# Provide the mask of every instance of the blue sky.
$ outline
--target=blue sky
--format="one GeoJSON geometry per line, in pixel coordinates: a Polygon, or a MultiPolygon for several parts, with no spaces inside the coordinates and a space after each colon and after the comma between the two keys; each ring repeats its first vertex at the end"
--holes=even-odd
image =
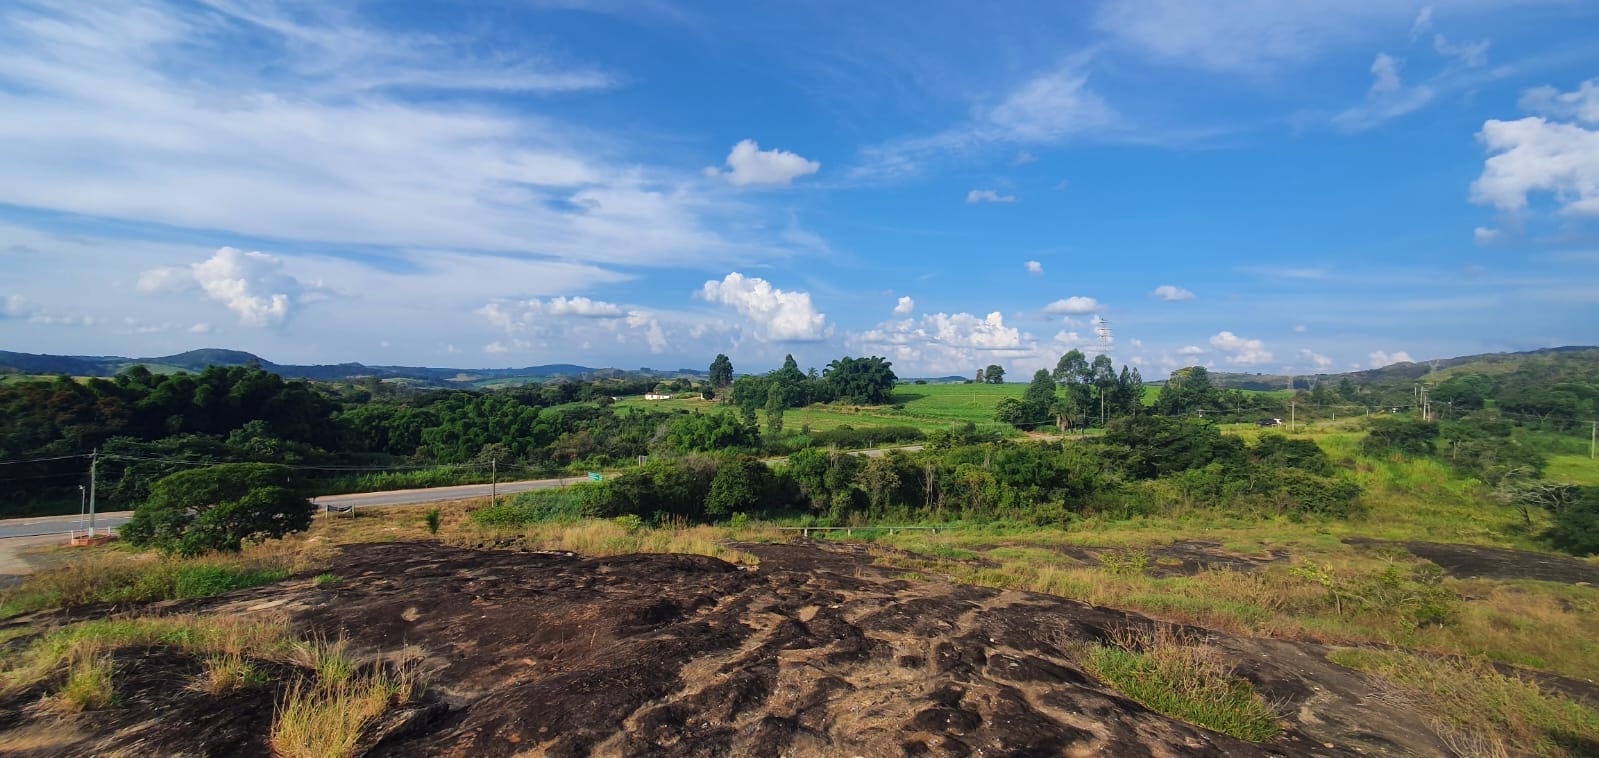
{"type": "Polygon", "coordinates": [[[1183,364],[1257,373],[1337,371],[1468,353],[1596,343],[1599,307],[1599,2],[1135,0],[1071,3],[732,3],[582,0],[350,4],[267,0],[18,2],[0,7],[0,349],[50,353],[156,355],[212,345],[253,351],[273,361],[504,367],[545,363],[702,368],[724,351],[739,370],[767,370],[791,352],[807,367],[846,353],[888,355],[902,376],[966,374],[994,362],[1024,376],[1075,346],[1160,377],[1183,364]]]}

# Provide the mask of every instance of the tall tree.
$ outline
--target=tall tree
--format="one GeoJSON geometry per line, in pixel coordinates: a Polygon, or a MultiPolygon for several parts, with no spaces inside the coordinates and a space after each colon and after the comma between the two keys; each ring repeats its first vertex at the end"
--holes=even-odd
{"type": "Polygon", "coordinates": [[[1092,377],[1092,384],[1096,387],[1100,408],[1102,424],[1108,415],[1110,395],[1114,392],[1117,382],[1117,378],[1112,360],[1107,355],[1101,354],[1096,356],[1091,365],[1092,377]]]}
{"type": "Polygon", "coordinates": [[[1001,384],[1004,382],[1005,369],[997,364],[991,364],[985,370],[986,383],[1001,384]]]}
{"type": "Polygon", "coordinates": [[[733,367],[728,357],[724,354],[718,354],[710,365],[709,370],[709,380],[713,388],[720,390],[732,384],[733,380],[733,367]]]}
{"type": "Polygon", "coordinates": [[[782,386],[775,382],[770,385],[765,410],[768,435],[774,439],[781,434],[783,427],[783,416],[788,403],[782,386]]]}
{"type": "Polygon", "coordinates": [[[1063,355],[1059,360],[1052,376],[1056,382],[1069,385],[1080,383],[1082,377],[1088,372],[1088,361],[1081,351],[1074,348],[1063,355]]]}
{"type": "Polygon", "coordinates": [[[1143,411],[1143,403],[1144,387],[1140,372],[1135,366],[1130,372],[1124,365],[1122,373],[1118,380],[1127,399],[1122,412],[1126,415],[1137,416],[1143,411]]]}
{"type": "Polygon", "coordinates": [[[1023,396],[1023,402],[1028,406],[1027,410],[1032,414],[1033,420],[1041,419],[1055,402],[1056,386],[1049,371],[1045,369],[1039,369],[1035,373],[1023,396]]]}

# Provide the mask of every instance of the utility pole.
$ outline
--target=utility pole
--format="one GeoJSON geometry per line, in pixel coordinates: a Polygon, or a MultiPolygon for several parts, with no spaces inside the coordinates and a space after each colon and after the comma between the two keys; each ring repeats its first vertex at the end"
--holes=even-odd
{"type": "Polygon", "coordinates": [[[491,506],[497,505],[497,458],[491,458],[491,506]]]}
{"type": "Polygon", "coordinates": [[[1290,430],[1291,434],[1295,430],[1296,422],[1296,402],[1291,401],[1290,405],[1291,409],[1290,430]]]}
{"type": "Polygon", "coordinates": [[[1593,460],[1595,456],[1596,443],[1599,443],[1599,421],[1593,421],[1591,425],[1590,454],[1590,459],[1593,460]]]}
{"type": "Polygon", "coordinates": [[[80,517],[79,530],[84,530],[87,505],[87,491],[85,485],[79,484],[80,494],[80,517]]]}
{"type": "Polygon", "coordinates": [[[91,479],[89,487],[89,498],[88,502],[89,514],[89,536],[92,540],[96,535],[95,515],[96,499],[95,495],[98,457],[96,448],[91,454],[91,479]]]}

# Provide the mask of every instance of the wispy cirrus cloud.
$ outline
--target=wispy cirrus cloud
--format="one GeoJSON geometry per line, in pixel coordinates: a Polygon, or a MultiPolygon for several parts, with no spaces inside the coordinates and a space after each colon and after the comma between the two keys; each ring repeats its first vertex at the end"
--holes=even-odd
{"type": "MultiPolygon", "coordinates": [[[[1090,83],[1090,54],[1079,54],[1017,83],[998,99],[973,105],[966,120],[937,133],[901,138],[863,149],[862,162],[849,172],[855,178],[868,179],[901,176],[918,172],[927,161],[944,156],[1000,146],[1013,150],[1019,145],[1052,145],[1092,136],[1112,136],[1108,130],[1121,123],[1122,117],[1090,83]]],[[[1034,156],[1022,150],[1018,155],[1034,156]]]]}
{"type": "Polygon", "coordinates": [[[0,203],[143,223],[319,243],[477,250],[605,263],[652,266],[784,256],[792,247],[740,221],[761,212],[734,199],[707,195],[697,174],[656,168],[624,158],[625,146],[595,131],[469,99],[412,96],[430,90],[545,94],[610,87],[612,78],[555,56],[502,58],[476,55],[473,40],[385,33],[343,5],[214,2],[206,14],[158,0],[129,3],[15,4],[0,12],[0,112],[0,203]],[[247,57],[232,48],[242,34],[255,45],[247,57]]]}

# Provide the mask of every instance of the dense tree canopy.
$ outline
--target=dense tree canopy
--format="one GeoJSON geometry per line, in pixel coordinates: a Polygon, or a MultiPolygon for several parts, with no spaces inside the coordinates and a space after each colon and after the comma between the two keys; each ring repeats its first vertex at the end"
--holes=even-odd
{"type": "Polygon", "coordinates": [[[132,519],[120,529],[121,536],[136,547],[153,547],[165,552],[192,555],[216,550],[237,551],[245,541],[279,537],[308,528],[313,511],[312,503],[292,488],[291,470],[282,466],[263,464],[224,464],[178,472],[154,482],[148,498],[137,508],[132,519]]]}
{"type": "Polygon", "coordinates": [[[727,387],[733,383],[733,367],[729,358],[724,354],[718,354],[709,366],[708,378],[712,387],[719,389],[727,387]]]}
{"type": "Polygon", "coordinates": [[[845,357],[831,361],[822,374],[825,383],[834,398],[852,403],[873,405],[891,403],[892,391],[898,380],[888,360],[876,356],[861,358],[845,357]]]}

